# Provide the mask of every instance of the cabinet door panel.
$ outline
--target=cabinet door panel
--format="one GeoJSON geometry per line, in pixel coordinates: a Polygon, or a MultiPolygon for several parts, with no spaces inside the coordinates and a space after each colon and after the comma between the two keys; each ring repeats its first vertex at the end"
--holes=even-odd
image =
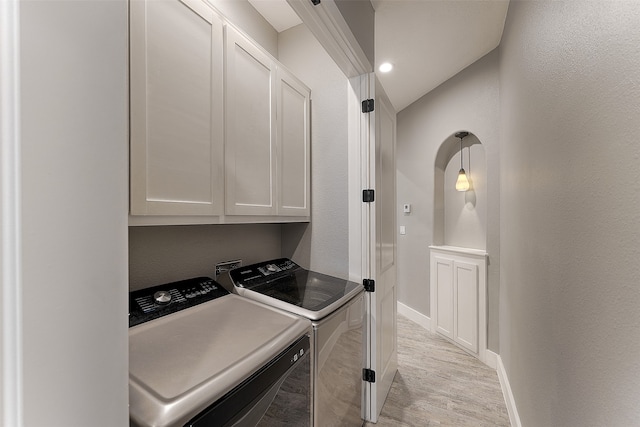
{"type": "Polygon", "coordinates": [[[309,106],[310,100],[310,94],[308,89],[285,70],[279,68],[277,85],[278,101],[278,146],[279,196],[278,215],[308,216],[310,211],[309,207],[310,177],[309,169],[310,165],[309,106]]]}
{"type": "Polygon", "coordinates": [[[222,81],[222,24],[219,18],[201,2],[175,0],[171,1],[131,1],[131,214],[160,214],[213,215],[221,213],[222,199],[222,81]]]}
{"type": "Polygon", "coordinates": [[[276,215],[275,196],[275,128],[273,124],[272,115],[275,110],[275,97],[271,95],[275,84],[275,65],[269,57],[231,27],[227,27],[226,32],[226,94],[227,98],[226,121],[227,126],[226,149],[226,213],[234,215],[276,215]]]}
{"type": "Polygon", "coordinates": [[[455,294],[454,299],[456,306],[454,310],[455,316],[455,340],[466,348],[476,353],[478,352],[478,277],[477,266],[473,264],[469,264],[456,261],[454,264],[454,272],[455,294]]]}
{"type": "Polygon", "coordinates": [[[454,312],[453,261],[448,259],[440,258],[435,257],[436,275],[436,304],[437,309],[436,318],[436,331],[452,339],[454,338],[454,312]]]}

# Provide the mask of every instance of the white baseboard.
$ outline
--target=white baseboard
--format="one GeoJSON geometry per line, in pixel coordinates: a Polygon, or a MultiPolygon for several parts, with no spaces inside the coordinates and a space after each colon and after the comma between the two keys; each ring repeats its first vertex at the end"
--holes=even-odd
{"type": "Polygon", "coordinates": [[[400,302],[397,302],[397,309],[398,313],[406,317],[410,320],[430,331],[431,329],[431,319],[427,316],[404,304],[400,302]]]}
{"type": "Polygon", "coordinates": [[[498,354],[495,353],[490,350],[487,349],[485,353],[485,358],[484,363],[488,366],[495,370],[497,370],[498,364],[498,354]]]}
{"type": "Polygon", "coordinates": [[[500,356],[496,354],[497,362],[497,372],[498,376],[501,386],[508,412],[510,421],[512,427],[522,427],[513,395],[506,372],[500,356]]]}

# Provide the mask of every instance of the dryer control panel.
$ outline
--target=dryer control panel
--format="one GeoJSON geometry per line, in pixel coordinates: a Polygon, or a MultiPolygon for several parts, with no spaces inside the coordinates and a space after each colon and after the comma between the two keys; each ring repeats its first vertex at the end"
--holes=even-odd
{"type": "Polygon", "coordinates": [[[230,294],[222,286],[209,277],[199,277],[181,281],[169,283],[131,292],[129,300],[129,327],[137,325],[223,296],[230,294]]]}

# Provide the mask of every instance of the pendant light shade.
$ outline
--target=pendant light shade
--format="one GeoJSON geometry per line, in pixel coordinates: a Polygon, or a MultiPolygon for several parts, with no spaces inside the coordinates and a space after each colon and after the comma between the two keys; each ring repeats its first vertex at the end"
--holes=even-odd
{"type": "Polygon", "coordinates": [[[455,134],[455,138],[460,138],[460,156],[461,166],[455,186],[455,190],[462,192],[468,191],[470,187],[469,181],[464,170],[463,165],[462,141],[464,137],[468,136],[468,132],[459,132],[455,134]]]}
{"type": "Polygon", "coordinates": [[[457,180],[455,186],[456,190],[461,192],[468,191],[470,186],[469,183],[468,179],[464,170],[464,169],[461,168],[459,172],[457,180]]]}

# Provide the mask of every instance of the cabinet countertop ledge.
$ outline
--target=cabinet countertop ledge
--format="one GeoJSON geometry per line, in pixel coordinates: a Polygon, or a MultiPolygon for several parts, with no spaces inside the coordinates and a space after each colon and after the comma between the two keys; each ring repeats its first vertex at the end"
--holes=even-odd
{"type": "Polygon", "coordinates": [[[428,246],[430,249],[460,254],[484,257],[488,256],[486,250],[467,248],[462,247],[450,246],[442,245],[444,246],[433,245],[428,246]]]}

